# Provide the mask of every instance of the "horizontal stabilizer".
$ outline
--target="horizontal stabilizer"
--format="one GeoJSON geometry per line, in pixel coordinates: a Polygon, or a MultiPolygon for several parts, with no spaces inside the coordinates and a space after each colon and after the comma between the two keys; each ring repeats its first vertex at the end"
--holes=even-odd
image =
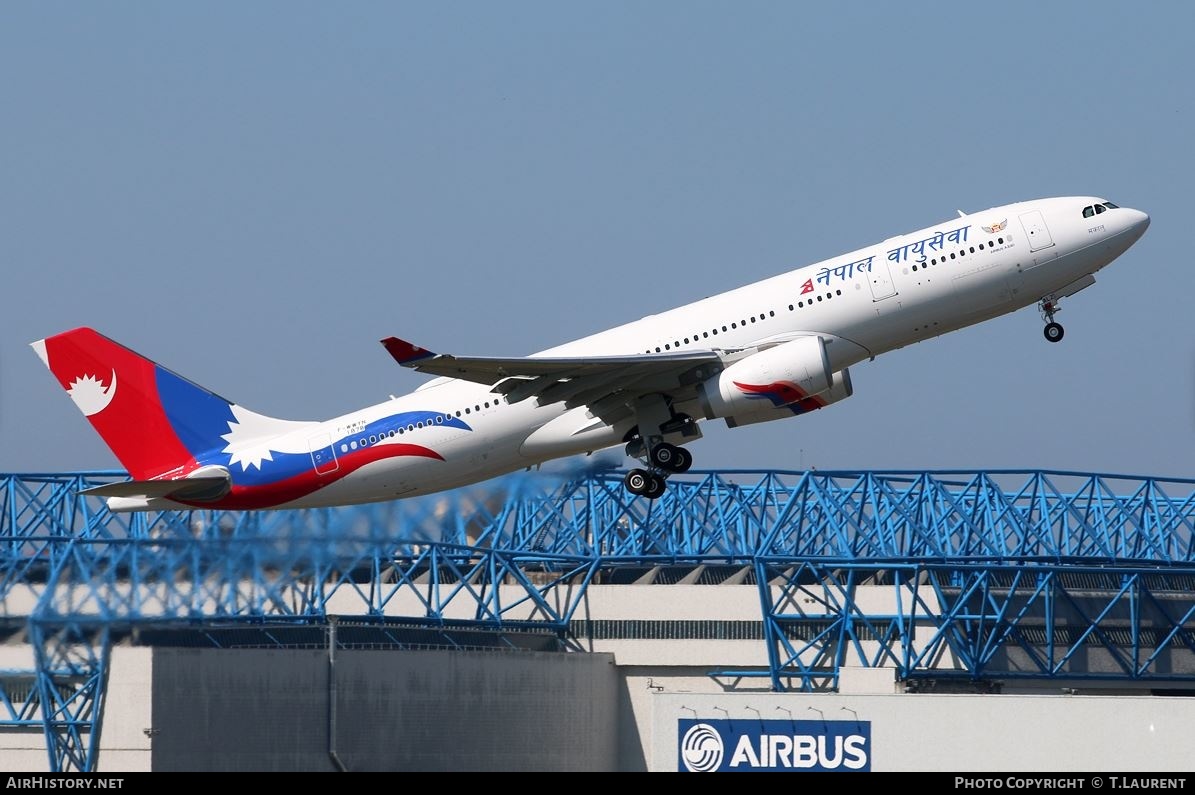
{"type": "Polygon", "coordinates": [[[175,480],[135,480],[106,484],[81,490],[78,494],[101,497],[126,497],[163,498],[200,501],[218,499],[228,493],[232,481],[228,475],[209,475],[175,480]]]}

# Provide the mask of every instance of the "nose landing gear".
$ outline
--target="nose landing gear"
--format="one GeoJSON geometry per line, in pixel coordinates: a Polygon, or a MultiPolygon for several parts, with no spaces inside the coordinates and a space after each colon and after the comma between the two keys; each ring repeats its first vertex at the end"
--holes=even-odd
{"type": "Polygon", "coordinates": [[[1050,342],[1055,343],[1061,341],[1064,335],[1064,329],[1062,325],[1054,321],[1054,315],[1061,309],[1056,301],[1044,299],[1039,303],[1039,309],[1043,318],[1046,322],[1043,332],[1046,339],[1050,342]]]}

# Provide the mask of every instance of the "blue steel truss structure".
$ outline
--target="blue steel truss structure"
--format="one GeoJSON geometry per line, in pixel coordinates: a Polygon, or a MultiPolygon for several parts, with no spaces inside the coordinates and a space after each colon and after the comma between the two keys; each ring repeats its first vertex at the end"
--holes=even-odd
{"type": "Polygon", "coordinates": [[[485,630],[497,637],[536,634],[555,638],[561,648],[581,648],[579,612],[591,582],[620,582],[650,571],[708,571],[704,583],[731,576],[756,584],[769,663],[767,670],[713,671],[710,675],[768,677],[773,689],[835,689],[843,666],[890,667],[911,686],[954,678],[977,683],[1019,678],[1195,683],[1195,480],[1061,472],[783,472],[721,471],[672,478],[663,497],[652,502],[627,494],[618,473],[511,477],[474,489],[354,508],[258,512],[191,511],[111,514],[101,500],[78,495],[81,489],[125,478],[121,472],[0,475],[0,629],[25,633],[35,656],[32,670],[0,671],[0,726],[39,727],[44,733],[52,770],[90,770],[95,765],[110,647],[122,634],[183,626],[200,631],[240,627],[313,629],[341,620],[434,633],[454,644],[453,630],[485,630]],[[891,609],[879,614],[855,598],[862,585],[891,587],[891,609]]]}

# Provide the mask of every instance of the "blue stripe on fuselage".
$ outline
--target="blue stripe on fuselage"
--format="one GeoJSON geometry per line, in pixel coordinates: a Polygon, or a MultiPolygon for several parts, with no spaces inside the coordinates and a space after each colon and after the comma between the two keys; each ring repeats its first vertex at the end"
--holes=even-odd
{"type": "MultiPolygon", "coordinates": [[[[357,432],[337,438],[332,444],[336,457],[340,457],[390,439],[417,444],[421,443],[419,426],[413,431],[405,431],[408,426],[417,426],[421,422],[425,427],[433,425],[446,426],[466,431],[473,431],[463,420],[446,414],[428,411],[412,411],[397,414],[369,423],[357,432]],[[403,427],[404,433],[397,433],[403,427]],[[349,449],[342,451],[342,445],[349,449]]],[[[231,465],[231,454],[222,452],[225,442],[217,436],[219,446],[195,457],[202,465],[213,464],[229,468],[235,485],[256,486],[267,485],[294,477],[315,467],[309,452],[285,453],[270,450],[270,459],[261,459],[260,468],[253,466],[243,469],[241,464],[231,465]]],[[[221,432],[228,433],[226,420],[221,432]]],[[[231,410],[227,416],[232,419],[231,410]]]]}

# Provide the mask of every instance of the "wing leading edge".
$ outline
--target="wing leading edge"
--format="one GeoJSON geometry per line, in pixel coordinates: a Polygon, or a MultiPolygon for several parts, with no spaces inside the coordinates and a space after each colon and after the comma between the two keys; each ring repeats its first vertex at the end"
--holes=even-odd
{"type": "Polygon", "coordinates": [[[399,365],[428,374],[461,379],[489,386],[513,404],[534,397],[539,405],[562,402],[569,408],[587,406],[590,414],[612,424],[631,413],[636,398],[648,394],[667,394],[682,400],[686,392],[695,392],[697,384],[721,371],[728,361],[726,353],[713,350],[698,350],[664,354],[576,357],[467,357],[435,353],[396,337],[390,337],[380,341],[399,365]]]}

